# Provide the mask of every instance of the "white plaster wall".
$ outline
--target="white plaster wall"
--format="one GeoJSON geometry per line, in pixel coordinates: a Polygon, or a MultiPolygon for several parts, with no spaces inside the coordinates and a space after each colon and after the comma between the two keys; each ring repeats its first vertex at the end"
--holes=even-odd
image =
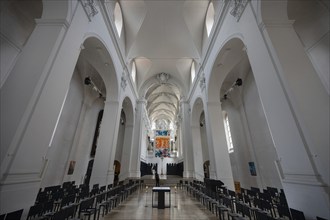
{"type": "MultiPolygon", "coordinates": [[[[142,129],[141,144],[141,157],[140,155],[141,160],[145,161],[148,153],[147,150],[148,141],[147,136],[147,129],[145,128],[146,129],[142,129]]],[[[134,143],[133,142],[133,146],[135,146],[138,144],[134,143]]]]}
{"type": "MultiPolygon", "coordinates": [[[[53,48],[49,45],[55,44],[59,34],[61,27],[57,28],[54,28],[48,31],[49,37],[40,40],[38,36],[40,30],[33,32],[29,40],[31,44],[27,45],[23,50],[16,62],[20,62],[20,66],[14,66],[10,74],[1,88],[1,113],[2,117],[1,128],[1,148],[5,151],[8,149],[21,119],[22,119],[24,112],[34,91],[37,87],[38,81],[42,74],[43,65],[31,65],[37,57],[40,64],[46,64],[48,57],[46,54],[50,54],[53,48]],[[31,45],[38,45],[38,47],[27,47],[31,45]]],[[[10,60],[14,58],[6,57],[10,60]]]]}
{"type": "Polygon", "coordinates": [[[279,188],[282,188],[281,182],[274,162],[278,159],[277,155],[267,123],[260,99],[259,97],[257,88],[252,74],[250,73],[246,78],[244,82],[243,99],[244,106],[249,129],[250,131],[253,147],[255,155],[255,160],[257,175],[261,175],[261,183],[260,188],[265,188],[268,186],[279,188]]]}
{"type": "Polygon", "coordinates": [[[329,74],[329,28],[329,9],[319,1],[297,1],[288,4],[289,19],[294,19],[295,21],[293,26],[305,48],[306,52],[310,58],[316,71],[318,74],[326,90],[330,94],[329,84],[330,80],[329,74]]]}
{"type": "Polygon", "coordinates": [[[234,180],[240,182],[241,187],[249,189],[251,186],[258,187],[257,180],[258,177],[251,176],[249,169],[248,162],[255,160],[251,156],[252,152],[253,153],[251,148],[250,143],[247,138],[249,134],[244,128],[242,120],[242,116],[240,115],[240,111],[242,108],[244,112],[245,111],[242,105],[237,106],[237,109],[230,101],[237,101],[237,99],[241,99],[241,94],[236,93],[236,96],[234,96],[229,100],[223,102],[223,109],[227,112],[231,130],[234,152],[230,153],[230,159],[232,167],[233,176],[234,180]]]}
{"type": "Polygon", "coordinates": [[[83,87],[81,78],[75,73],[70,83],[70,88],[66,98],[65,102],[55,133],[52,144],[48,149],[46,156],[49,160],[48,164],[48,168],[44,177],[42,181],[41,187],[61,184],[65,175],[68,162],[69,157],[78,123],[81,111],[83,100],[83,87]]]}
{"type": "Polygon", "coordinates": [[[0,75],[0,88],[1,88],[9,74],[18,56],[21,51],[21,49],[7,38],[1,34],[0,37],[1,49],[0,60],[1,64],[0,75]]]}
{"type": "Polygon", "coordinates": [[[82,111],[78,126],[77,127],[77,131],[75,135],[75,138],[72,149],[70,153],[70,157],[68,161],[66,171],[68,170],[69,163],[71,160],[76,161],[74,172],[72,175],[67,175],[67,172],[64,173],[65,175],[63,182],[68,181],[75,181],[77,185],[83,183],[84,178],[86,173],[89,160],[91,159],[90,154],[93,142],[94,135],[98,117],[100,110],[104,108],[104,103],[99,99],[94,100],[96,98],[89,93],[85,94],[84,103],[82,107],[82,111]]]}
{"type": "Polygon", "coordinates": [[[202,127],[200,127],[201,142],[202,150],[203,159],[203,163],[208,160],[209,160],[209,157],[208,146],[206,132],[205,125],[202,127]]]}
{"type": "MultiPolygon", "coordinates": [[[[309,58],[324,88],[328,95],[330,94],[330,80],[329,57],[330,49],[329,42],[330,38],[329,29],[329,7],[320,1],[295,1],[288,5],[289,18],[295,20],[293,26],[303,46],[305,51],[309,58]],[[300,9],[296,11],[292,9],[296,8],[300,9]]],[[[308,142],[311,158],[321,176],[323,182],[328,185],[330,184],[330,162],[329,158],[330,152],[330,148],[325,146],[329,146],[329,140],[328,136],[329,130],[329,109],[327,109],[327,113],[325,115],[321,110],[326,112],[325,107],[314,106],[309,104],[306,108],[312,113],[304,114],[303,129],[306,134],[306,138],[308,142]]],[[[310,94],[313,89],[310,85],[307,91],[305,87],[303,90],[310,94]]],[[[309,97],[305,94],[303,100],[309,100],[314,98],[314,96],[309,97]]],[[[329,95],[322,102],[327,104],[329,107],[329,95]]],[[[317,100],[322,100],[319,96],[317,100]]],[[[301,91],[297,94],[303,94],[301,91]]],[[[303,107],[299,107],[300,111],[303,107]]]]}
{"type": "Polygon", "coordinates": [[[0,78],[0,88],[1,88],[9,74],[14,64],[24,45],[35,27],[35,23],[34,19],[41,16],[41,2],[28,2],[31,6],[30,8],[26,8],[26,2],[1,1],[1,6],[0,17],[1,15],[0,35],[1,45],[0,49],[1,53],[0,78]]]}
{"type": "MultiPolygon", "coordinates": [[[[9,157],[4,159],[1,164],[2,171],[6,170],[14,176],[19,172],[27,174],[16,179],[14,185],[9,178],[3,180],[11,183],[1,188],[1,205],[1,212],[8,212],[22,207],[26,208],[34,202],[35,196],[41,183],[39,178],[42,173],[45,162],[43,159],[47,151],[47,147],[57,120],[59,112],[68,89],[74,68],[79,55],[79,47],[88,36],[97,36],[102,41],[109,52],[113,62],[115,71],[110,74],[102,74],[107,90],[112,98],[117,96],[115,79],[119,81],[120,77],[108,77],[117,73],[118,69],[123,70],[122,64],[116,55],[115,47],[100,13],[89,23],[80,3],[73,11],[72,22],[68,25],[65,20],[39,20],[37,25],[26,44],[10,75],[1,89],[1,114],[2,118],[1,123],[1,138],[1,146],[8,146],[11,142],[10,151],[14,153],[9,157]],[[31,181],[29,185],[25,183],[31,181]]],[[[116,145],[117,137],[113,137],[112,142],[116,145]]],[[[111,131],[111,135],[117,131],[111,131]]]]}
{"type": "Polygon", "coordinates": [[[117,161],[121,162],[123,146],[125,131],[125,125],[123,125],[120,123],[119,127],[117,143],[116,151],[115,156],[115,160],[119,160],[117,161]]]}

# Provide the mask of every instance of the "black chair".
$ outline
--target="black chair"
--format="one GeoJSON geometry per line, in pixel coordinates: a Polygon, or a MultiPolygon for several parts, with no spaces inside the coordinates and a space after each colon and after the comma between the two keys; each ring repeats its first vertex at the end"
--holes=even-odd
{"type": "Polygon", "coordinates": [[[75,204],[71,205],[65,208],[65,218],[71,219],[75,219],[76,209],[77,211],[77,206],[78,205],[75,204]]]}
{"type": "Polygon", "coordinates": [[[242,214],[243,216],[243,204],[242,204],[239,202],[234,203],[236,204],[236,213],[242,214]]]}
{"type": "Polygon", "coordinates": [[[107,208],[107,203],[105,199],[106,199],[106,192],[105,192],[103,193],[102,193],[98,195],[97,194],[96,200],[95,207],[97,214],[97,219],[99,219],[100,213],[102,209],[102,217],[103,217],[107,208]]]}
{"type": "Polygon", "coordinates": [[[316,220],[328,220],[326,219],[316,216],[316,220]]]}
{"type": "Polygon", "coordinates": [[[259,210],[258,210],[255,212],[256,216],[256,220],[275,220],[275,218],[274,218],[271,216],[270,216],[266,213],[259,210]]]}
{"type": "Polygon", "coordinates": [[[240,216],[236,213],[235,212],[231,198],[223,197],[223,205],[227,207],[228,208],[227,213],[227,219],[233,219],[238,217],[240,216]]]}
{"type": "Polygon", "coordinates": [[[292,216],[292,220],[305,220],[305,217],[303,212],[301,211],[290,208],[291,216],[292,216]]]}
{"type": "Polygon", "coordinates": [[[42,214],[44,215],[51,216],[55,213],[53,212],[54,208],[54,204],[53,201],[50,201],[46,203],[43,205],[43,210],[42,214]]]}
{"type": "Polygon", "coordinates": [[[5,220],[5,214],[1,214],[0,216],[0,220],[5,220]]]}
{"type": "Polygon", "coordinates": [[[251,219],[251,214],[250,207],[246,205],[243,205],[243,217],[249,217],[247,218],[251,219]]]}
{"type": "Polygon", "coordinates": [[[35,205],[30,207],[27,218],[27,220],[32,218],[33,219],[37,217],[42,215],[43,209],[43,204],[37,204],[35,205]]]}
{"type": "Polygon", "coordinates": [[[20,220],[23,212],[23,209],[21,209],[16,211],[8,213],[7,214],[5,219],[8,220],[20,220]]]}
{"type": "Polygon", "coordinates": [[[52,220],[62,220],[66,218],[66,209],[62,209],[60,210],[53,215],[52,220]]]}
{"type": "Polygon", "coordinates": [[[291,216],[288,206],[284,205],[279,205],[278,207],[277,205],[277,210],[279,215],[281,218],[286,217],[290,219],[291,219],[291,216]]]}
{"type": "Polygon", "coordinates": [[[91,198],[90,198],[81,202],[79,208],[78,217],[79,219],[82,213],[84,216],[88,216],[88,219],[90,219],[90,216],[93,215],[94,215],[94,219],[95,218],[96,210],[97,209],[93,208],[94,200],[95,198],[93,197],[91,198]]]}

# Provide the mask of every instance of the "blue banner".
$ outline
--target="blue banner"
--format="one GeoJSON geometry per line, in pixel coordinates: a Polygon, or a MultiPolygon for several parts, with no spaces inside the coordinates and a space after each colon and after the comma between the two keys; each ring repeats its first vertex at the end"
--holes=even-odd
{"type": "Polygon", "coordinates": [[[155,136],[169,136],[169,133],[171,133],[167,130],[157,130],[154,132],[156,132],[155,136]]]}

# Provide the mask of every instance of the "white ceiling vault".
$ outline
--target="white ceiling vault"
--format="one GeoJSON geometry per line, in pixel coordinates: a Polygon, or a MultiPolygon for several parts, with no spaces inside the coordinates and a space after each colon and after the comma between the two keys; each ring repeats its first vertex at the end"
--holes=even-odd
{"type": "Polygon", "coordinates": [[[147,111],[151,122],[159,120],[164,120],[174,122],[178,113],[178,108],[180,96],[185,95],[179,91],[188,91],[191,85],[190,70],[193,61],[200,62],[205,25],[205,19],[210,0],[119,0],[122,11],[126,59],[130,62],[134,60],[136,65],[136,84],[138,92],[142,89],[147,91],[145,97],[147,101],[147,111]],[[175,85],[167,80],[163,81],[157,80],[148,88],[142,88],[148,80],[155,78],[163,72],[169,78],[176,81],[175,85]],[[185,88],[178,88],[178,84],[184,87],[185,88]]]}

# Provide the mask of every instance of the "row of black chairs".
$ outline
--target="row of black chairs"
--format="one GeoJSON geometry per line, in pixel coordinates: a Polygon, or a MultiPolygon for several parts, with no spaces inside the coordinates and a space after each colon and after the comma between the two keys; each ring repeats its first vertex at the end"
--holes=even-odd
{"type": "MultiPolygon", "coordinates": [[[[283,190],[277,190],[276,188],[268,187],[262,191],[255,187],[248,189],[242,189],[240,193],[229,190],[224,187],[221,187],[216,191],[207,188],[203,182],[194,180],[188,183],[188,181],[180,182],[186,189],[187,193],[197,199],[210,211],[221,219],[232,219],[239,220],[243,219],[264,220],[286,219],[295,220],[305,220],[304,212],[294,209],[288,207],[283,190]]],[[[319,217],[316,217],[317,220],[325,220],[319,217]]]]}
{"type": "Polygon", "coordinates": [[[28,220],[43,219],[53,219],[57,220],[64,219],[74,219],[88,216],[89,220],[92,215],[94,220],[99,218],[101,211],[103,216],[118,205],[139,187],[139,181],[130,181],[124,185],[124,181],[121,181],[119,185],[114,187],[110,183],[108,187],[104,186],[100,187],[98,184],[94,184],[90,191],[88,186],[70,187],[76,190],[64,190],[67,193],[62,193],[59,187],[55,187],[51,190],[40,191],[41,194],[48,191],[47,196],[37,198],[36,203],[30,207],[27,218],[28,220]],[[55,196],[60,190],[62,197],[55,196]]]}

